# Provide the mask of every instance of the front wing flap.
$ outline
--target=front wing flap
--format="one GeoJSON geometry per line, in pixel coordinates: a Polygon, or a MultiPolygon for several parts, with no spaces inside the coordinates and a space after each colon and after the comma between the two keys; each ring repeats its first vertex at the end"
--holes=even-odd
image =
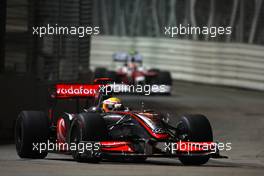
{"type": "Polygon", "coordinates": [[[173,157],[190,156],[209,156],[212,158],[228,158],[225,156],[220,156],[219,150],[206,147],[211,145],[212,147],[216,143],[208,142],[199,143],[183,142],[160,142],[138,141],[134,142],[124,141],[103,141],[99,142],[91,141],[81,141],[84,145],[84,146],[93,144],[98,144],[98,148],[91,150],[82,150],[82,155],[88,157],[95,156],[99,156],[103,158],[116,157],[131,157],[135,156],[136,157],[140,156],[149,157],[162,157],[169,158],[173,157]]]}

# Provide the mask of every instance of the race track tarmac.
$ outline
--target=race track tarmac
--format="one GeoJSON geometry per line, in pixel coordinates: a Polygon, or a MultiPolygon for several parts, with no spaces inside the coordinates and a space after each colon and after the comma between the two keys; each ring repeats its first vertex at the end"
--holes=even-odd
{"type": "Polygon", "coordinates": [[[177,119],[183,114],[194,113],[205,114],[209,119],[213,129],[215,141],[232,143],[232,150],[223,152],[221,154],[229,156],[229,159],[211,159],[206,165],[200,166],[184,166],[176,159],[150,158],[144,163],[102,162],[98,164],[78,163],[72,160],[71,156],[67,155],[49,154],[47,158],[43,160],[33,160],[21,159],[16,155],[15,146],[11,144],[0,146],[0,175],[6,176],[7,175],[32,176],[39,175],[67,175],[76,176],[83,175],[122,176],[129,175],[133,176],[140,175],[148,176],[175,175],[179,176],[183,175],[208,176],[206,175],[223,176],[229,175],[236,176],[250,176],[254,175],[259,176],[264,174],[264,98],[264,93],[252,91],[193,84],[180,82],[175,82],[172,96],[138,96],[133,95],[125,96],[121,96],[125,105],[135,109],[141,108],[141,102],[144,102],[145,108],[155,109],[164,113],[169,113],[172,123],[176,123],[177,119]]]}

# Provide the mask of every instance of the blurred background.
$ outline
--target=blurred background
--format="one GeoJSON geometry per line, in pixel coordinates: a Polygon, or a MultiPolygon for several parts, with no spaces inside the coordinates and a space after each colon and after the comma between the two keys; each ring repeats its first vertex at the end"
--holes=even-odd
{"type": "Polygon", "coordinates": [[[0,90],[0,101],[3,108],[0,113],[0,135],[3,140],[12,137],[11,131],[18,112],[24,109],[46,109],[46,90],[50,83],[61,82],[87,82],[91,81],[93,71],[95,67],[112,67],[112,53],[119,51],[128,51],[132,49],[136,50],[144,56],[144,65],[170,71],[174,80],[186,81],[264,91],[264,85],[264,31],[264,5],[263,0],[224,0],[220,1],[214,0],[51,0],[1,0],[0,5],[0,90]],[[32,35],[32,26],[46,26],[47,24],[65,26],[100,26],[100,36],[86,36],[82,38],[71,35],[49,35],[40,37],[32,35]],[[164,26],[178,26],[181,25],[216,27],[232,27],[232,34],[218,36],[213,38],[208,35],[180,35],[170,38],[164,34],[164,26]]]}

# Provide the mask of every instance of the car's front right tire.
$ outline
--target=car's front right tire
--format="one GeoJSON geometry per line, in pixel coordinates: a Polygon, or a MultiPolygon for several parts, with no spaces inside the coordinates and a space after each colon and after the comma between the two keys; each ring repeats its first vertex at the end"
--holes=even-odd
{"type": "MultiPolygon", "coordinates": [[[[187,139],[191,142],[213,142],[213,135],[211,126],[209,120],[203,115],[198,114],[196,115],[187,115],[183,116],[178,124],[178,128],[179,132],[187,136],[187,139]]],[[[183,156],[179,157],[179,159],[183,165],[202,165],[206,163],[207,163],[210,158],[209,156],[205,155],[203,156],[183,156]]]]}

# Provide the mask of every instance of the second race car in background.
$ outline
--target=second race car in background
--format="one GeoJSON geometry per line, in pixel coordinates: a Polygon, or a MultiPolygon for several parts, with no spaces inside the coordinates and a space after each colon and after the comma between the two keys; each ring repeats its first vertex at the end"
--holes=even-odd
{"type": "Polygon", "coordinates": [[[143,66],[143,57],[138,52],[134,52],[129,54],[125,52],[118,52],[113,55],[113,60],[116,64],[113,69],[108,69],[104,67],[99,67],[95,69],[94,74],[94,78],[111,78],[114,82],[118,84],[131,85],[156,85],[156,87],[152,87],[151,90],[152,93],[165,94],[171,94],[172,80],[170,72],[154,68],[148,69],[143,66]],[[118,65],[119,62],[122,65],[118,65]],[[160,87],[162,84],[162,90],[160,87]]]}

